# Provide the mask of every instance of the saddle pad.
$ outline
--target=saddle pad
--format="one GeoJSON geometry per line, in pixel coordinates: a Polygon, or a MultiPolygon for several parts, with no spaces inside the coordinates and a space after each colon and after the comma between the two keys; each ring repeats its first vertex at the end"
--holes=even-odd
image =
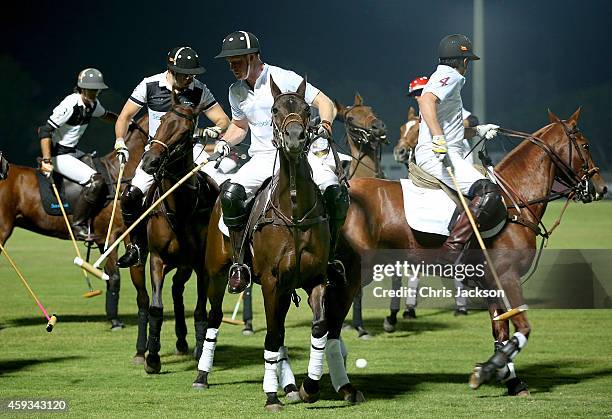
{"type": "Polygon", "coordinates": [[[432,189],[420,188],[414,185],[410,179],[401,179],[400,181],[402,188],[406,220],[411,227],[415,230],[427,233],[439,234],[445,236],[449,235],[449,225],[453,216],[456,206],[444,191],[440,189],[432,189]]]}
{"type": "MultiPolygon", "coordinates": [[[[39,171],[37,171],[37,175],[42,206],[48,215],[57,216],[62,216],[61,210],[51,186],[50,180],[39,171]]],[[[56,186],[59,185],[58,190],[61,199],[64,205],[65,212],[68,214],[72,214],[72,208],[65,196],[63,187],[62,176],[55,173],[53,175],[56,186]]]]}

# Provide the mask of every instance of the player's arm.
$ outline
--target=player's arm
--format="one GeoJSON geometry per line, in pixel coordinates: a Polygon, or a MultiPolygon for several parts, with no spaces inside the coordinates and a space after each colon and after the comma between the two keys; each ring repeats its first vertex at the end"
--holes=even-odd
{"type": "Polygon", "coordinates": [[[440,135],[444,135],[444,134],[437,117],[437,109],[439,100],[432,92],[427,92],[422,95],[419,102],[421,115],[423,119],[426,123],[429,129],[432,136],[440,135]]]}

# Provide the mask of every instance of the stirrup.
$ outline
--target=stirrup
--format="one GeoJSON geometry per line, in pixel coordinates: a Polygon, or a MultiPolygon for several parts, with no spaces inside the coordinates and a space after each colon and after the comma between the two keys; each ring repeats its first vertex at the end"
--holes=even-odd
{"type": "Polygon", "coordinates": [[[227,288],[229,293],[237,293],[242,292],[248,288],[252,283],[252,273],[250,268],[248,264],[235,262],[230,267],[228,271],[228,284],[227,288]],[[245,284],[240,287],[242,289],[239,291],[231,291],[231,285],[229,281],[231,277],[232,272],[235,268],[239,270],[245,269],[248,276],[248,280],[245,284]]]}

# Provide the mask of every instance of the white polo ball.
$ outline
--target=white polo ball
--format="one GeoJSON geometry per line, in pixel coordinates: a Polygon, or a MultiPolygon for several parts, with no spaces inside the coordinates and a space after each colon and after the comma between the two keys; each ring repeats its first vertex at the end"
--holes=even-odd
{"type": "Polygon", "coordinates": [[[355,361],[356,368],[365,368],[367,365],[367,360],[362,358],[360,358],[355,361]]]}

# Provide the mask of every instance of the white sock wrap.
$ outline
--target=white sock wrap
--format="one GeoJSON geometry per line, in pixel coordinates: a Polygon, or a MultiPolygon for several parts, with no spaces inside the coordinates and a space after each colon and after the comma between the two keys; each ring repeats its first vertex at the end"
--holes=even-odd
{"type": "Polygon", "coordinates": [[[513,362],[509,362],[506,366],[502,368],[497,371],[497,377],[498,381],[504,383],[511,379],[515,378],[516,376],[515,370],[513,362]]]}
{"type": "Polygon", "coordinates": [[[266,393],[276,393],[278,390],[277,366],[279,357],[280,357],[280,352],[275,352],[264,350],[264,369],[263,391],[266,393]]]}
{"type": "Polygon", "coordinates": [[[339,337],[341,353],[344,361],[344,366],[346,370],[346,366],[348,354],[348,350],[341,336],[339,337]]]}
{"type": "Polygon", "coordinates": [[[277,374],[280,382],[281,388],[285,388],[287,385],[294,384],[295,386],[295,378],[291,368],[287,347],[282,345],[279,350],[279,361],[277,365],[277,374]]]}
{"type": "Polygon", "coordinates": [[[198,363],[198,370],[209,372],[212,370],[215,349],[217,344],[217,340],[219,329],[212,328],[208,328],[206,332],[206,336],[205,340],[203,344],[203,348],[201,356],[198,363]]]}
{"type": "Polygon", "coordinates": [[[526,346],[527,342],[527,338],[521,332],[517,332],[512,336],[514,337],[518,340],[518,344],[519,346],[517,350],[510,355],[510,360],[514,360],[514,359],[522,349],[526,346]]]}
{"type": "Polygon", "coordinates": [[[308,377],[316,381],[320,380],[323,374],[324,357],[328,334],[326,333],[322,338],[316,338],[311,335],[311,345],[309,362],[308,369],[308,377]]]}
{"type": "Polygon", "coordinates": [[[344,362],[341,351],[341,344],[339,339],[328,339],[325,351],[331,380],[333,386],[336,392],[343,386],[349,383],[349,381],[346,370],[344,366],[344,362]]]}

